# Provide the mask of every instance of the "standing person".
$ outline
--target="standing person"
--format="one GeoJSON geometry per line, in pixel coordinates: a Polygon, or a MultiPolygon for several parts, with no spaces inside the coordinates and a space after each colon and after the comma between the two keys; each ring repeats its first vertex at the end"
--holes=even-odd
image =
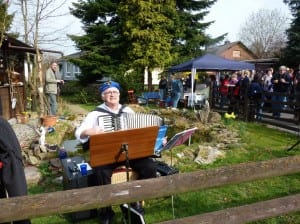
{"type": "Polygon", "coordinates": [[[228,84],[229,88],[229,97],[230,101],[228,109],[228,113],[234,116],[238,115],[239,109],[238,111],[238,106],[240,94],[240,87],[239,83],[238,76],[237,72],[236,72],[232,74],[228,84]]]}
{"type": "Polygon", "coordinates": [[[58,88],[58,84],[64,84],[64,80],[61,80],[57,78],[58,66],[56,62],[51,62],[50,67],[47,69],[45,77],[45,91],[48,97],[48,101],[50,105],[50,115],[56,115],[57,111],[57,102],[58,88]]]}
{"type": "MultiPolygon", "coordinates": [[[[294,94],[295,96],[294,89],[295,91],[294,84],[295,76],[295,72],[293,68],[288,68],[288,72],[287,72],[291,81],[290,82],[289,88],[288,91],[288,96],[286,96],[286,101],[294,101],[294,94]]],[[[288,105],[285,105],[285,107],[288,107],[288,105]]]]}
{"type": "Polygon", "coordinates": [[[185,82],[184,91],[187,92],[191,92],[191,74],[189,74],[186,78],[185,82]]]}
{"type": "Polygon", "coordinates": [[[172,105],[172,109],[175,110],[177,109],[178,105],[178,103],[182,95],[183,91],[183,87],[182,83],[180,79],[175,77],[174,75],[171,75],[171,80],[172,82],[171,87],[172,105]]]}
{"type": "Polygon", "coordinates": [[[295,110],[294,118],[298,123],[300,119],[300,72],[299,70],[295,76],[294,81],[294,98],[295,106],[294,110],[295,110]]]}
{"type": "Polygon", "coordinates": [[[240,89],[240,96],[243,101],[245,99],[243,98],[247,95],[247,91],[249,87],[250,83],[250,78],[249,80],[250,72],[249,70],[245,70],[241,72],[241,76],[239,81],[240,89]]]}
{"type": "Polygon", "coordinates": [[[220,96],[220,109],[223,109],[225,103],[229,102],[228,101],[229,87],[228,89],[229,81],[229,76],[227,73],[224,78],[221,81],[220,90],[219,88],[220,96]]]}
{"type": "Polygon", "coordinates": [[[287,70],[286,66],[280,66],[279,69],[279,73],[274,74],[273,79],[272,77],[271,81],[273,85],[273,91],[274,95],[272,97],[273,104],[272,105],[273,117],[276,118],[280,118],[280,113],[283,107],[283,103],[286,97],[285,94],[287,94],[290,86],[291,84],[291,80],[289,74],[287,74],[287,70]]]}
{"type": "Polygon", "coordinates": [[[254,118],[255,116],[257,120],[261,120],[262,118],[262,103],[263,89],[259,79],[259,75],[257,74],[255,74],[252,81],[251,81],[248,94],[250,101],[252,101],[252,104],[251,104],[254,108],[254,118]]]}
{"type": "MultiPolygon", "coordinates": [[[[119,104],[120,96],[120,87],[119,83],[112,81],[104,83],[99,89],[101,97],[104,102],[100,105],[93,111],[89,113],[78,128],[76,129],[75,134],[76,138],[82,143],[88,142],[89,136],[97,134],[103,133],[105,124],[102,115],[108,115],[115,114],[121,116],[126,113],[135,113],[130,107],[119,104]]],[[[154,160],[150,158],[142,158],[140,159],[130,160],[130,167],[138,173],[139,179],[143,179],[152,178],[156,177],[156,166],[154,160]]],[[[115,163],[96,167],[93,169],[95,176],[95,183],[98,185],[104,185],[111,184],[111,179],[113,170],[119,166],[125,164],[125,161],[120,163],[115,163]]],[[[100,214],[101,224],[109,224],[113,222],[114,213],[111,207],[101,208],[100,214]]],[[[133,207],[142,214],[144,212],[142,207],[140,203],[136,203],[133,207]]]]}
{"type": "Polygon", "coordinates": [[[159,91],[160,101],[163,102],[166,100],[167,92],[168,82],[165,76],[162,76],[160,81],[159,82],[159,91]]]}
{"type": "MultiPolygon", "coordinates": [[[[262,80],[262,85],[264,93],[264,101],[271,100],[271,94],[273,91],[273,85],[271,79],[272,81],[273,73],[273,68],[269,68],[267,71],[267,73],[263,75],[262,80]]],[[[271,106],[269,102],[264,103],[263,101],[263,106],[270,108],[271,106]]]]}
{"type": "MultiPolygon", "coordinates": [[[[13,197],[22,196],[27,195],[27,185],[26,180],[22,158],[21,148],[17,137],[14,131],[9,123],[4,119],[0,116],[0,159],[2,166],[0,169],[0,198],[13,197]]],[[[29,220],[23,220],[21,221],[17,221],[11,222],[14,224],[29,224],[32,222],[29,220]]]]}

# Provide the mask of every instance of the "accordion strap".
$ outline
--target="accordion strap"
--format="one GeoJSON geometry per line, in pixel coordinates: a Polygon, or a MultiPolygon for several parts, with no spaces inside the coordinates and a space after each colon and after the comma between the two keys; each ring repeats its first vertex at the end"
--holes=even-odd
{"type": "Polygon", "coordinates": [[[97,107],[93,110],[95,111],[104,112],[102,113],[107,113],[112,116],[115,117],[121,116],[122,112],[123,114],[123,109],[128,105],[122,105],[118,113],[119,114],[112,113],[112,112],[100,107],[97,107]]]}

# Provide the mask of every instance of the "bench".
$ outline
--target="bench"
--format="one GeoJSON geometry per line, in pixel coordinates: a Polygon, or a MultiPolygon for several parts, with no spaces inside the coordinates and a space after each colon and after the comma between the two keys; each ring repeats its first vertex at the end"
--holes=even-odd
{"type": "MultiPolygon", "coordinates": [[[[153,102],[157,103],[155,102],[159,101],[160,97],[159,92],[144,92],[143,91],[142,96],[139,97],[141,102],[144,101],[144,104],[148,104],[149,102],[153,102]]],[[[139,99],[138,100],[139,102],[139,99]]]]}

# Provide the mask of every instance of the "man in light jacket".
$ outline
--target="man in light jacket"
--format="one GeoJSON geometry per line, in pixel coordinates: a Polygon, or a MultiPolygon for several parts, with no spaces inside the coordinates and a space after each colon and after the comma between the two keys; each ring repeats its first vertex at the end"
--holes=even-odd
{"type": "Polygon", "coordinates": [[[51,67],[47,69],[45,79],[45,91],[48,97],[48,101],[50,105],[50,115],[56,115],[57,111],[57,101],[58,87],[58,83],[64,84],[64,80],[61,80],[57,78],[57,72],[58,66],[56,62],[51,62],[50,66],[51,67]]]}

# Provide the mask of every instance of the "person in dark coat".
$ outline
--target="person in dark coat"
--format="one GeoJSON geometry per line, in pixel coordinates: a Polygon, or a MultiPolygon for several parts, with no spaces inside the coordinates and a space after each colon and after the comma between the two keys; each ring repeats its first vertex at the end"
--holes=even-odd
{"type": "Polygon", "coordinates": [[[273,116],[275,118],[280,118],[281,112],[282,111],[284,107],[284,103],[287,99],[286,95],[288,94],[289,88],[291,84],[291,80],[289,75],[287,72],[287,67],[285,66],[280,66],[279,68],[279,72],[274,74],[274,75],[271,80],[271,81],[273,85],[273,93],[272,98],[273,106],[272,104],[273,116]]]}
{"type": "Polygon", "coordinates": [[[254,75],[253,79],[249,87],[249,90],[248,95],[251,102],[252,102],[252,106],[255,112],[253,115],[255,116],[257,120],[261,120],[262,118],[262,109],[263,103],[262,105],[263,93],[263,88],[260,82],[259,81],[259,75],[255,74],[257,75],[254,75]]]}
{"type": "MultiPolygon", "coordinates": [[[[23,164],[22,159],[21,148],[18,140],[14,131],[8,121],[1,117],[0,118],[0,168],[0,196],[1,198],[21,196],[27,195],[27,186],[23,164]]],[[[13,224],[31,224],[30,220],[22,220],[20,221],[14,221],[13,224]]]]}

